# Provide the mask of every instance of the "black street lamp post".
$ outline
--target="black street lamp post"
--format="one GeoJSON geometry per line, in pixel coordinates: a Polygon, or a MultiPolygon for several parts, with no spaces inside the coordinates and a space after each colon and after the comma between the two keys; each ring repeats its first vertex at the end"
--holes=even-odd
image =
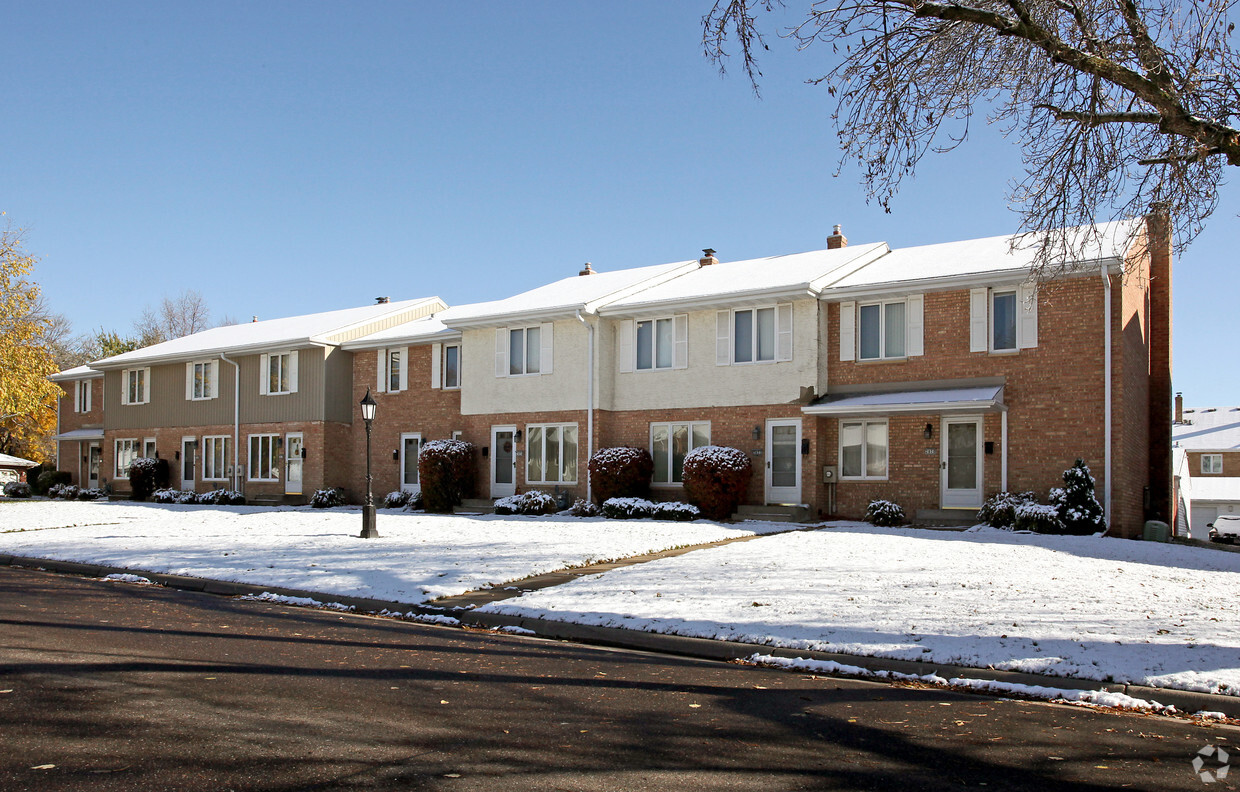
{"type": "Polygon", "coordinates": [[[371,431],[377,405],[368,389],[360,404],[362,418],[365,422],[366,436],[366,499],[363,508],[363,525],[360,538],[370,539],[379,537],[376,526],[376,510],[373,502],[372,487],[371,456],[371,431]]]}

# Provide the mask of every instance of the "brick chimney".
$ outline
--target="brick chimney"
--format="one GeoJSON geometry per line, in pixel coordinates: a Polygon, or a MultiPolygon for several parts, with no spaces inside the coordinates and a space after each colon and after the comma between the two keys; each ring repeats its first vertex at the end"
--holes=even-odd
{"type": "Polygon", "coordinates": [[[1175,395],[1175,411],[1174,422],[1177,424],[1183,424],[1183,404],[1182,393],[1178,392],[1175,395]]]}
{"type": "Polygon", "coordinates": [[[833,226],[833,233],[827,239],[827,249],[829,250],[842,248],[848,246],[847,238],[842,233],[842,227],[839,223],[833,226]]]}
{"type": "Polygon", "coordinates": [[[582,270],[579,271],[579,276],[586,276],[596,274],[595,269],[594,271],[590,262],[586,262],[582,270]]]}
{"type": "Polygon", "coordinates": [[[699,259],[699,266],[707,266],[717,264],[718,260],[715,256],[716,251],[710,248],[703,249],[703,257],[699,259]]]}
{"type": "Polygon", "coordinates": [[[386,296],[375,297],[376,304],[387,304],[390,302],[390,298],[386,296]]]}

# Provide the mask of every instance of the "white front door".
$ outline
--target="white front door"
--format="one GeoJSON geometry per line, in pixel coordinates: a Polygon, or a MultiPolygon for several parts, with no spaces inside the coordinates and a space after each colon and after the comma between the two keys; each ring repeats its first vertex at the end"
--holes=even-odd
{"type": "Polygon", "coordinates": [[[180,466],[181,470],[181,490],[193,491],[195,487],[198,440],[193,437],[183,437],[182,442],[180,466]]]}
{"type": "Polygon", "coordinates": [[[490,460],[491,458],[491,485],[490,494],[492,498],[505,497],[515,494],[516,457],[514,436],[516,426],[494,426],[492,430],[490,460]]]}
{"type": "Polygon", "coordinates": [[[88,473],[87,484],[89,488],[98,488],[99,486],[101,461],[102,457],[101,447],[99,443],[90,443],[88,453],[88,473]]]}
{"type": "Polygon", "coordinates": [[[304,442],[302,433],[287,433],[285,437],[285,465],[286,469],[285,482],[285,494],[302,494],[303,488],[302,484],[304,461],[304,442]]]}
{"type": "Polygon", "coordinates": [[[766,447],[765,500],[767,504],[801,505],[801,419],[773,419],[766,422],[766,447]]]}
{"type": "Polygon", "coordinates": [[[421,442],[421,433],[403,433],[401,437],[400,454],[400,481],[401,491],[414,492],[420,491],[419,467],[419,454],[421,442]]]}
{"type": "Polygon", "coordinates": [[[956,508],[979,509],[983,501],[983,419],[979,417],[943,417],[941,427],[940,443],[941,465],[941,507],[945,509],[956,508]]]}

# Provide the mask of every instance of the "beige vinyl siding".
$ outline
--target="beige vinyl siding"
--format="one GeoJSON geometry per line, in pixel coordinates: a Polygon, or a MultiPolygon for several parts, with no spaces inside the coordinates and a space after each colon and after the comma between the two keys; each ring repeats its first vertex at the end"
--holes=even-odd
{"type": "Polygon", "coordinates": [[[378,320],[325,337],[325,340],[335,344],[342,344],[375,333],[383,331],[404,323],[425,317],[445,309],[446,305],[440,302],[431,302],[429,304],[378,320]]]}

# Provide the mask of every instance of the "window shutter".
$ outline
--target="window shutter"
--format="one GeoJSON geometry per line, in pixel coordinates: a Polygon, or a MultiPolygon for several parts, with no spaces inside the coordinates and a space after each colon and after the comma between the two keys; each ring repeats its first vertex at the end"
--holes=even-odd
{"type": "Polygon", "coordinates": [[[431,381],[430,388],[437,389],[441,387],[441,367],[443,351],[443,345],[439,343],[435,343],[431,345],[431,381]]]}
{"type": "Polygon", "coordinates": [[[152,386],[151,379],[151,370],[149,366],[142,369],[143,372],[142,381],[143,387],[143,391],[141,395],[140,403],[149,403],[152,386]]]}
{"type": "Polygon", "coordinates": [[[920,294],[908,296],[906,306],[906,356],[922,356],[924,352],[924,296],[920,294]]]}
{"type": "Polygon", "coordinates": [[[299,352],[295,350],[289,354],[289,363],[290,369],[288,377],[289,387],[290,392],[294,393],[298,392],[299,363],[299,352]]]}
{"type": "Polygon", "coordinates": [[[988,318],[988,306],[989,290],[985,288],[970,289],[970,325],[969,329],[970,347],[970,352],[985,352],[989,350],[989,345],[987,336],[989,327],[988,318]]]}
{"type": "Polygon", "coordinates": [[[553,373],[553,323],[542,323],[540,326],[540,374],[549,374],[553,373]]]}
{"type": "Polygon", "coordinates": [[[791,361],[793,357],[793,304],[781,304],[776,306],[776,361],[791,361]]]}
{"type": "Polygon", "coordinates": [[[185,398],[188,400],[192,400],[194,395],[193,391],[194,379],[194,362],[188,362],[185,367],[186,383],[186,394],[185,398]]]}
{"type": "Polygon", "coordinates": [[[1018,303],[1018,348],[1036,348],[1038,344],[1037,299],[1037,290],[1035,284],[1022,284],[1018,289],[1017,295],[1018,303]]]}
{"type": "Polygon", "coordinates": [[[408,390],[408,357],[409,347],[404,347],[399,349],[399,388],[403,392],[408,390]]]}
{"type": "Polygon", "coordinates": [[[717,311],[716,352],[716,366],[728,366],[731,361],[731,311],[717,311]]]}
{"type": "Polygon", "coordinates": [[[619,323],[617,330],[617,346],[618,368],[619,372],[624,373],[634,372],[635,363],[634,345],[635,333],[635,320],[624,320],[619,323]]]}
{"type": "Polygon", "coordinates": [[[388,381],[387,370],[387,348],[382,348],[377,351],[377,386],[376,391],[381,393],[387,390],[386,386],[388,381]]]}
{"type": "Polygon", "coordinates": [[[674,315],[674,348],[673,367],[677,369],[684,369],[688,367],[688,314],[674,315]]]}
{"type": "Polygon", "coordinates": [[[129,391],[128,383],[130,370],[122,370],[121,375],[122,380],[121,385],[120,403],[123,405],[128,405],[129,403],[128,397],[129,391]]]}
{"type": "Polygon", "coordinates": [[[210,379],[211,385],[211,389],[210,398],[217,398],[220,392],[219,373],[219,360],[214,360],[210,362],[211,375],[210,379]]]}
{"type": "Polygon", "coordinates": [[[840,344],[839,357],[841,361],[854,361],[856,354],[856,301],[840,302],[840,321],[839,338],[840,344]]]}
{"type": "Polygon", "coordinates": [[[261,354],[259,364],[259,395],[269,395],[270,369],[270,354],[261,354]]]}
{"type": "Polygon", "coordinates": [[[496,328],[495,356],[495,370],[494,372],[496,377],[507,377],[509,364],[508,357],[508,337],[509,333],[506,328],[496,328]]]}

